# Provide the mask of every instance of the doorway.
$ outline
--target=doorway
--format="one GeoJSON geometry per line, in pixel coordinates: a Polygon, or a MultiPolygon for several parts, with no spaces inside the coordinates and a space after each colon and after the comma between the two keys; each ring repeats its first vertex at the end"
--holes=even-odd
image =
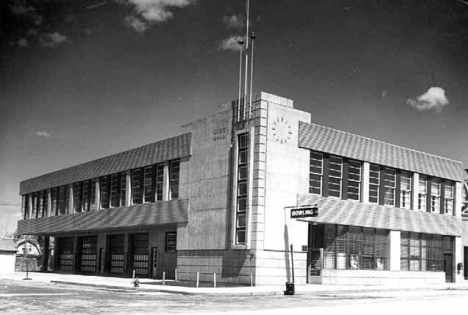
{"type": "Polygon", "coordinates": [[[450,253],[444,253],[443,267],[445,272],[446,282],[450,283],[453,282],[453,255],[450,253]]]}

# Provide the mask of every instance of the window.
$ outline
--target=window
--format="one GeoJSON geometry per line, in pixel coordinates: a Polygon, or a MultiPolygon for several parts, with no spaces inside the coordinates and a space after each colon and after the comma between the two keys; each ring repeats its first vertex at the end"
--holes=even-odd
{"type": "Polygon", "coordinates": [[[67,193],[68,187],[64,186],[62,186],[58,188],[58,214],[61,215],[66,214],[68,206],[67,193]]]}
{"type": "Polygon", "coordinates": [[[100,203],[101,203],[100,207],[101,209],[105,209],[109,208],[110,202],[109,194],[110,190],[109,184],[110,184],[109,180],[109,176],[104,176],[99,179],[100,181],[100,203]]]}
{"type": "Polygon", "coordinates": [[[163,195],[164,175],[164,164],[158,164],[156,167],[156,196],[157,200],[163,200],[163,195]]]}
{"type": "Polygon", "coordinates": [[[384,205],[389,205],[394,206],[395,204],[395,199],[396,177],[396,172],[394,169],[386,168],[384,170],[384,205]]]}
{"type": "Polygon", "coordinates": [[[389,236],[389,232],[385,230],[374,229],[351,226],[344,226],[326,225],[324,231],[324,269],[349,269],[354,270],[361,269],[388,270],[389,236]]]}
{"type": "Polygon", "coordinates": [[[427,191],[427,177],[423,175],[420,175],[419,177],[418,192],[418,210],[426,211],[427,191]]]}
{"type": "Polygon", "coordinates": [[[369,183],[369,202],[372,203],[379,203],[380,180],[380,167],[377,165],[370,164],[369,183]]]}
{"type": "Polygon", "coordinates": [[[143,201],[142,191],[143,187],[142,182],[142,169],[134,169],[136,170],[132,170],[132,176],[131,174],[132,180],[132,203],[135,204],[141,204],[143,201]]]}
{"type": "Polygon", "coordinates": [[[348,160],[348,172],[347,195],[347,199],[355,200],[359,201],[360,199],[360,195],[361,173],[361,162],[352,160],[348,160]]]}
{"type": "Polygon", "coordinates": [[[177,238],[177,236],[176,232],[168,232],[166,233],[165,246],[165,252],[172,252],[172,253],[176,252],[177,238]]]}
{"type": "Polygon", "coordinates": [[[245,244],[246,240],[246,217],[247,209],[248,187],[248,177],[249,171],[248,167],[249,145],[249,133],[243,133],[238,135],[238,156],[237,167],[238,171],[237,178],[237,196],[235,227],[235,244],[245,244]]]}
{"type": "Polygon", "coordinates": [[[30,209],[29,204],[30,196],[31,195],[27,194],[25,196],[24,194],[24,199],[23,208],[24,214],[23,219],[25,219],[25,220],[30,218],[30,209]]]}
{"type": "Polygon", "coordinates": [[[150,167],[145,167],[144,172],[144,202],[154,202],[155,200],[155,179],[154,166],[148,166],[150,167]]]}
{"type": "Polygon", "coordinates": [[[332,197],[336,197],[340,198],[341,196],[342,171],[342,158],[334,156],[330,156],[329,159],[329,167],[328,190],[328,195],[332,197]]]}
{"type": "Polygon", "coordinates": [[[97,210],[96,193],[96,191],[97,179],[93,179],[92,181],[91,179],[91,210],[97,210]]]}
{"type": "Polygon", "coordinates": [[[120,206],[125,206],[126,204],[126,195],[127,177],[127,172],[124,172],[120,173],[120,206]]]}
{"type": "Polygon", "coordinates": [[[58,188],[52,188],[51,191],[51,216],[57,215],[58,213],[58,188]]]}
{"type": "Polygon", "coordinates": [[[400,181],[400,206],[401,208],[410,209],[411,207],[411,186],[412,188],[411,174],[407,172],[401,172],[400,181]]]}
{"type": "Polygon", "coordinates": [[[310,156],[309,179],[309,193],[321,195],[322,191],[322,187],[323,165],[323,156],[321,153],[310,151],[310,156]]]}
{"type": "Polygon", "coordinates": [[[43,206],[42,217],[46,217],[48,216],[49,204],[49,193],[46,189],[44,192],[43,190],[43,206]]]}
{"type": "Polygon", "coordinates": [[[90,181],[85,181],[84,183],[83,181],[82,192],[82,211],[85,212],[89,211],[90,201],[90,181]]]}
{"type": "Polygon", "coordinates": [[[36,193],[33,193],[29,196],[31,196],[31,218],[35,218],[36,217],[37,201],[37,197],[36,193]]]}
{"type": "Polygon", "coordinates": [[[91,180],[91,188],[90,192],[91,196],[91,210],[97,210],[96,193],[96,191],[97,179],[95,180],[91,180]]]}
{"type": "Polygon", "coordinates": [[[440,202],[441,186],[441,182],[437,179],[434,178],[431,182],[431,212],[435,213],[439,213],[440,211],[440,202]]]}
{"type": "Polygon", "coordinates": [[[111,176],[110,201],[110,206],[113,207],[119,207],[120,205],[120,174],[113,174],[111,176]]]}
{"type": "Polygon", "coordinates": [[[179,182],[180,166],[180,162],[179,160],[175,160],[170,162],[169,167],[169,181],[170,199],[177,199],[179,196],[179,182]]]}
{"type": "Polygon", "coordinates": [[[42,217],[44,208],[44,203],[43,205],[44,197],[44,191],[42,191],[37,193],[37,209],[36,218],[42,217]]]}
{"type": "Polygon", "coordinates": [[[81,212],[82,210],[82,183],[75,183],[73,186],[74,204],[74,211],[77,212],[81,212]]]}
{"type": "Polygon", "coordinates": [[[454,186],[453,182],[447,181],[445,182],[444,193],[444,213],[447,214],[453,215],[454,194],[454,186]]]}
{"type": "Polygon", "coordinates": [[[453,252],[453,237],[437,235],[405,232],[401,232],[400,257],[400,270],[405,271],[443,271],[443,252],[453,252]]]}

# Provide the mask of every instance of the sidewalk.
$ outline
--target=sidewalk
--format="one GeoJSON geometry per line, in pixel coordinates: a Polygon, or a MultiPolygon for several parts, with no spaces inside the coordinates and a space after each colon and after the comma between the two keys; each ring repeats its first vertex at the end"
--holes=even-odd
{"type": "MultiPolygon", "coordinates": [[[[136,288],[131,282],[131,278],[123,278],[66,274],[48,273],[30,272],[29,277],[31,282],[39,282],[53,284],[61,284],[78,285],[94,287],[111,290],[136,290],[146,292],[160,292],[176,294],[231,295],[284,295],[285,285],[271,286],[215,287],[193,287],[177,286],[170,284],[171,280],[166,280],[166,285],[162,285],[162,280],[146,279],[140,279],[140,285],[136,288]]],[[[393,286],[363,285],[295,285],[295,292],[298,295],[311,294],[335,294],[367,292],[399,291],[420,290],[464,289],[468,291],[468,283],[447,283],[443,284],[418,286],[393,286]]],[[[0,279],[6,279],[20,281],[25,277],[25,272],[14,272],[16,273],[0,274],[0,279]]]]}

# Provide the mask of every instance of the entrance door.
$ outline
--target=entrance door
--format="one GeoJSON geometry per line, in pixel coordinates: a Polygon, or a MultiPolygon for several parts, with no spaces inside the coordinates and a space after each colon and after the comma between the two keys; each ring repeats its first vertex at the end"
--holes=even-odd
{"type": "Polygon", "coordinates": [[[97,273],[97,236],[88,236],[79,238],[80,243],[79,254],[80,252],[79,259],[79,270],[84,273],[97,273]]]}
{"type": "Polygon", "coordinates": [[[108,238],[108,260],[107,271],[111,274],[120,275],[124,274],[125,259],[124,250],[124,243],[125,235],[110,235],[108,238]]]}
{"type": "Polygon", "coordinates": [[[74,237],[65,237],[63,238],[57,238],[58,245],[57,262],[58,270],[63,271],[74,271],[74,237]]]}
{"type": "Polygon", "coordinates": [[[468,247],[464,247],[464,258],[463,262],[464,270],[464,276],[465,280],[468,280],[468,247]]]}
{"type": "Polygon", "coordinates": [[[177,232],[166,232],[165,237],[165,246],[164,251],[159,251],[158,264],[157,277],[161,278],[164,271],[166,279],[175,279],[175,271],[177,264],[177,251],[176,253],[177,245],[177,232]]]}
{"type": "Polygon", "coordinates": [[[452,254],[446,254],[448,253],[444,254],[444,262],[443,260],[445,274],[446,278],[446,282],[453,282],[453,259],[452,254]]]}
{"type": "Polygon", "coordinates": [[[132,258],[131,256],[132,262],[131,260],[132,271],[135,271],[135,275],[141,277],[149,277],[149,233],[143,233],[141,234],[135,234],[131,235],[131,252],[132,258]]]}

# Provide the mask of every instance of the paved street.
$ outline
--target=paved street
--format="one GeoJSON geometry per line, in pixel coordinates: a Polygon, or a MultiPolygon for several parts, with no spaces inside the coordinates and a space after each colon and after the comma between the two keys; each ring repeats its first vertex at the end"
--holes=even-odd
{"type": "Polygon", "coordinates": [[[208,295],[192,295],[172,294],[160,292],[143,292],[136,289],[126,289],[114,290],[92,287],[8,280],[0,280],[0,314],[16,314],[188,314],[220,313],[231,314],[283,314],[288,313],[301,314],[323,312],[329,314],[408,314],[408,312],[426,314],[443,314],[445,310],[467,310],[464,306],[468,301],[468,290],[444,290],[440,289],[424,290],[398,291],[317,294],[308,294],[291,296],[273,295],[246,296],[208,295]]]}

